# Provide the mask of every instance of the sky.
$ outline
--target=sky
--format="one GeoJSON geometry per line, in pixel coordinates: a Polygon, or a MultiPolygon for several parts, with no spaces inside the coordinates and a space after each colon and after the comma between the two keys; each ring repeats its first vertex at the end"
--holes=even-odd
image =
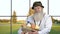
{"type": "Polygon", "coordinates": [[[26,16],[28,14],[29,8],[29,0],[25,1],[27,0],[12,0],[12,14],[14,10],[15,11],[16,11],[17,16],[26,16]]]}
{"type": "MultiPolygon", "coordinates": [[[[15,12],[16,10],[16,15],[19,16],[26,16],[27,15],[29,11],[29,7],[31,7],[32,7],[33,3],[36,1],[41,1],[44,7],[44,11],[43,9],[44,13],[46,13],[47,15],[48,10],[47,12],[48,8],[48,1],[46,0],[30,0],[31,2],[30,1],[30,6],[29,5],[29,0],[25,1],[27,0],[12,0],[12,15],[14,10],[15,12]]],[[[11,16],[11,0],[0,0],[0,16],[11,16]]],[[[59,8],[60,4],[59,5],[60,1],[59,3],[60,0],[49,0],[49,15],[54,16],[59,16],[60,14],[60,9],[59,11],[60,6],[59,8]]],[[[17,17],[18,21],[20,19],[24,19],[24,20],[28,17],[17,17]]],[[[2,18],[6,19],[5,18],[9,19],[9,17],[0,17],[0,19],[4,19],[2,18]]],[[[53,17],[56,19],[60,19],[60,17],[53,17]]]]}
{"type": "Polygon", "coordinates": [[[11,6],[11,1],[9,0],[0,0],[0,16],[10,16],[11,12],[11,7],[10,4],[11,6]]]}
{"type": "Polygon", "coordinates": [[[60,16],[60,0],[49,0],[49,15],[56,16],[60,16]]]}

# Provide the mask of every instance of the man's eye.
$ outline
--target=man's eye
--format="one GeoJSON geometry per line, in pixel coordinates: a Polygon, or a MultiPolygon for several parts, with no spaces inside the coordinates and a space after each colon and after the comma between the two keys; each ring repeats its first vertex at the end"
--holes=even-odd
{"type": "Polygon", "coordinates": [[[39,9],[39,8],[38,7],[38,9],[39,9]]]}

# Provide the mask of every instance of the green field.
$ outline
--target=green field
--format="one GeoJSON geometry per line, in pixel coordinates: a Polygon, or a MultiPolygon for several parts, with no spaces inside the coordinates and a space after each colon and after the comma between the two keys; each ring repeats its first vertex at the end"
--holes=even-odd
{"type": "MultiPolygon", "coordinates": [[[[10,30],[11,32],[10,28],[10,24],[0,24],[0,34],[10,34],[11,33],[10,30]]],[[[54,24],[52,27],[50,34],[60,34],[60,24],[56,25],[54,24]]],[[[17,34],[19,27],[20,29],[20,24],[12,24],[12,34],[17,34]]]]}
{"type": "Polygon", "coordinates": [[[54,24],[52,27],[50,34],[60,34],[60,24],[54,24]]]}

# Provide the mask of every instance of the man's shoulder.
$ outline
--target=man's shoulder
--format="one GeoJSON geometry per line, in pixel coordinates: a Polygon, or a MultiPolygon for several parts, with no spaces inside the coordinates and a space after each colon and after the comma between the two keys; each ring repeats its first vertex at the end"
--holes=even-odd
{"type": "Polygon", "coordinates": [[[47,14],[45,15],[45,19],[51,19],[51,16],[47,14]]]}
{"type": "Polygon", "coordinates": [[[48,18],[51,17],[47,14],[46,13],[44,17],[46,18],[48,18]]]}
{"type": "Polygon", "coordinates": [[[43,14],[47,17],[49,17],[49,15],[45,13],[43,14]]]}
{"type": "Polygon", "coordinates": [[[28,15],[28,18],[32,18],[33,16],[34,15],[30,15],[29,17],[28,15]]]}

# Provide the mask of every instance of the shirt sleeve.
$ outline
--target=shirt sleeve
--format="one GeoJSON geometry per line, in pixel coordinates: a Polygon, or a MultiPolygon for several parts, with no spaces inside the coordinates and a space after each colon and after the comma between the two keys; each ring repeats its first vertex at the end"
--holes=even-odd
{"type": "Polygon", "coordinates": [[[52,22],[51,17],[47,17],[46,23],[45,24],[45,28],[43,30],[39,31],[38,30],[38,34],[42,34],[49,33],[51,29],[52,25],[52,22]]]}
{"type": "MultiPolygon", "coordinates": [[[[32,23],[33,19],[32,21],[32,16],[28,16],[30,17],[27,17],[26,24],[31,23],[32,23]]],[[[21,34],[22,30],[22,27],[20,27],[18,31],[18,34],[21,34]]]]}
{"type": "Polygon", "coordinates": [[[26,23],[28,24],[29,23],[34,23],[33,20],[32,16],[28,16],[30,17],[27,17],[26,23]]]}
{"type": "MultiPolygon", "coordinates": [[[[26,24],[30,23],[32,20],[30,15],[28,18],[27,16],[26,23],[26,24]]],[[[20,27],[18,31],[18,34],[21,34],[22,32],[22,27],[20,27]]]]}
{"type": "Polygon", "coordinates": [[[22,28],[20,27],[19,31],[18,29],[18,34],[21,34],[22,32],[22,28]]]}

